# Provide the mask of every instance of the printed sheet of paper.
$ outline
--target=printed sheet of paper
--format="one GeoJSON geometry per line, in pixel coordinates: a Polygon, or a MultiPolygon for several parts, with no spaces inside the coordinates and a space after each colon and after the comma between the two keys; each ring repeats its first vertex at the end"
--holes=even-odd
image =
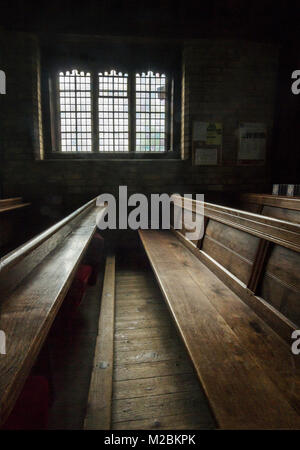
{"type": "Polygon", "coordinates": [[[207,136],[207,129],[208,123],[204,122],[197,122],[197,121],[193,123],[193,141],[199,141],[206,142],[207,136]]]}
{"type": "Polygon", "coordinates": [[[240,124],[239,133],[239,143],[238,160],[264,160],[266,151],[266,128],[265,124],[259,123],[244,123],[240,124]]]}
{"type": "Polygon", "coordinates": [[[200,142],[205,145],[222,146],[222,123],[214,123],[195,121],[193,124],[193,141],[200,142]]]}

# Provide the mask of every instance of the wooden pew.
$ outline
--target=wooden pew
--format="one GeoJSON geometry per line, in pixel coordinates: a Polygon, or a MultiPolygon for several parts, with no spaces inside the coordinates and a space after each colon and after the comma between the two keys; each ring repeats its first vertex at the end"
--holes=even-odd
{"type": "Polygon", "coordinates": [[[0,426],[4,423],[12,409],[33,366],[72,281],[81,260],[96,229],[96,216],[100,208],[96,207],[96,198],[83,206],[55,225],[7,255],[0,259],[0,329],[6,334],[6,354],[0,354],[0,426]]]}
{"type": "MultiPolygon", "coordinates": [[[[300,260],[300,226],[295,224],[241,211],[204,203],[204,227],[204,236],[193,242],[187,239],[186,232],[190,226],[187,218],[181,230],[164,231],[140,230],[139,234],[162,292],[199,377],[219,427],[224,428],[300,429],[300,374],[299,357],[291,353],[291,334],[300,324],[299,296],[300,290],[299,264],[300,260]]],[[[188,201],[183,207],[191,211],[192,217],[196,217],[196,201],[188,201]]],[[[176,196],[175,201],[175,212],[182,211],[182,197],[176,196]]]]}
{"type": "Polygon", "coordinates": [[[0,213],[3,213],[9,211],[18,209],[23,208],[29,205],[30,205],[30,203],[26,203],[22,201],[22,197],[15,197],[17,198],[1,199],[0,200],[0,213]]]}
{"type": "Polygon", "coordinates": [[[261,214],[283,220],[298,223],[300,223],[300,197],[293,197],[281,196],[266,194],[261,194],[247,193],[241,195],[241,208],[245,209],[245,210],[261,214]]]}
{"type": "Polygon", "coordinates": [[[4,199],[0,199],[0,252],[3,254],[5,250],[8,251],[7,247],[21,234],[24,226],[24,222],[22,213],[24,208],[29,206],[31,204],[23,202],[21,196],[16,198],[4,199]]]}

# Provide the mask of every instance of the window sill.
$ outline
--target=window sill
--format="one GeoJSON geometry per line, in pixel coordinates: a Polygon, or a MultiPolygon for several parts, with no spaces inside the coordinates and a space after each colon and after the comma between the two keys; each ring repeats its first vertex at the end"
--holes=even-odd
{"type": "Polygon", "coordinates": [[[75,160],[80,161],[103,161],[101,160],[110,161],[134,161],[142,161],[149,160],[153,161],[158,160],[160,161],[165,160],[181,160],[180,152],[169,152],[154,153],[146,152],[142,152],[138,153],[134,152],[122,153],[109,152],[103,153],[60,153],[56,152],[50,153],[46,153],[44,157],[41,161],[75,160]]]}

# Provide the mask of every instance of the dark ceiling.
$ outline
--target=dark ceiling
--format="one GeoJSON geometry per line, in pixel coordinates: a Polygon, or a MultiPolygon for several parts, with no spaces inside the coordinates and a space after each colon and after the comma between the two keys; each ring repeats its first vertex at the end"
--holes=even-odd
{"type": "Polygon", "coordinates": [[[173,38],[222,37],[236,37],[274,42],[286,41],[299,32],[299,2],[288,1],[262,0],[245,1],[241,0],[208,0],[204,1],[178,0],[147,0],[86,0],[78,2],[68,0],[64,1],[42,1],[38,2],[19,0],[5,1],[0,2],[0,24],[6,28],[13,30],[32,31],[40,33],[70,33],[75,34],[143,36],[173,38]]]}

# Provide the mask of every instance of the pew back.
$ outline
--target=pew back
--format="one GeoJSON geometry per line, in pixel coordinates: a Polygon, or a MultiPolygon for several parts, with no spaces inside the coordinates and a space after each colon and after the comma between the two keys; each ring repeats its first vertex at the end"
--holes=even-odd
{"type": "Polygon", "coordinates": [[[300,197],[293,197],[279,196],[267,194],[261,194],[247,193],[241,195],[241,208],[245,209],[245,210],[284,220],[300,224],[300,197]]]}
{"type": "Polygon", "coordinates": [[[24,211],[31,204],[23,202],[21,197],[15,197],[17,198],[4,199],[0,199],[0,221],[1,225],[0,228],[0,256],[7,252],[12,242],[16,240],[16,237],[22,235],[24,224],[24,211]]]}
{"type": "Polygon", "coordinates": [[[182,197],[174,196],[174,208],[182,212],[184,225],[182,229],[174,230],[177,234],[201,260],[206,262],[209,267],[228,285],[249,304],[272,326],[286,339],[290,341],[291,331],[300,325],[300,309],[299,305],[300,291],[300,225],[293,223],[275,219],[256,214],[207,203],[203,203],[204,218],[197,214],[196,201],[186,199],[183,205],[182,197]],[[187,229],[191,229],[192,223],[185,224],[184,211],[190,211],[190,219],[204,222],[204,235],[195,242],[190,242],[186,239],[187,229]]]}

